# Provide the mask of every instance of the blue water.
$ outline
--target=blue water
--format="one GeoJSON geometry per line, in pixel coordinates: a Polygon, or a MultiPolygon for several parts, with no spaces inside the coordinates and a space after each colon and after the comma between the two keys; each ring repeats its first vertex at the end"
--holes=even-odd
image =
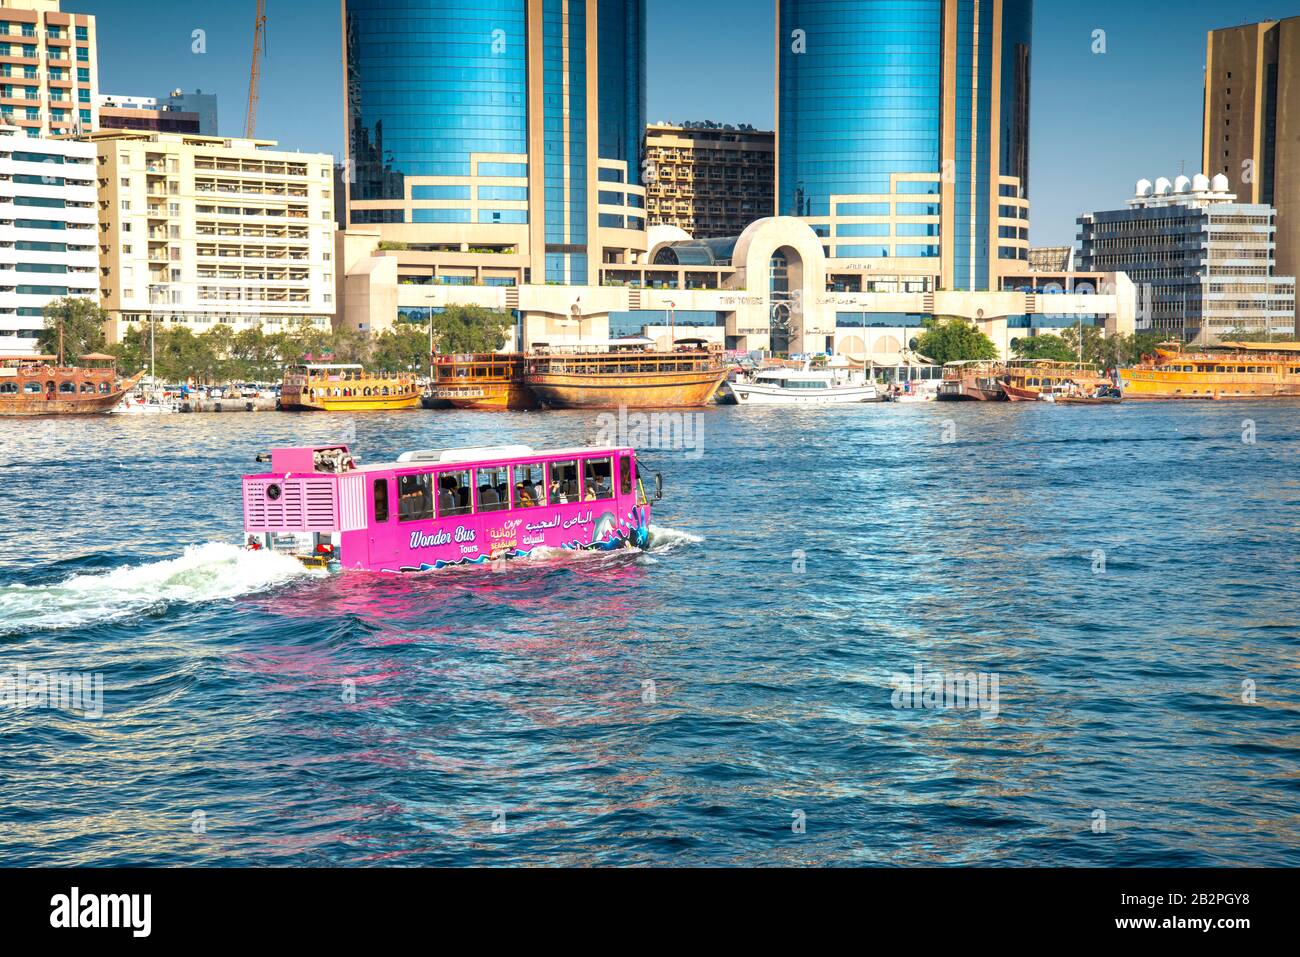
{"type": "Polygon", "coordinates": [[[0,865],[365,865],[662,864],[1294,865],[1300,861],[1300,683],[1296,595],[1300,507],[1300,406],[1264,403],[1071,408],[934,404],[801,410],[717,408],[700,414],[699,450],[647,452],[667,487],[650,553],[590,554],[401,577],[355,574],[318,578],[272,556],[238,552],[238,477],[271,445],[331,441],[344,433],[370,462],[412,447],[517,442],[542,446],[592,441],[601,425],[594,415],[415,412],[358,416],[256,414],[0,422],[0,678],[17,670],[102,673],[102,717],[53,708],[0,708],[0,865]],[[997,716],[960,707],[896,709],[892,678],[924,672],[981,673],[998,679],[997,716]]]}

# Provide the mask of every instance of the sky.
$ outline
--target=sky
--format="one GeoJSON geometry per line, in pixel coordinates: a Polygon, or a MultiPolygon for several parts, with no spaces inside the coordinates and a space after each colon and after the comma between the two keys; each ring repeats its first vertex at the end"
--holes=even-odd
{"type": "MultiPolygon", "coordinates": [[[[1199,172],[1206,32],[1210,29],[1300,14],[1300,0],[1037,0],[1032,57],[1031,178],[1031,240],[1034,245],[1073,244],[1076,218],[1084,210],[1121,208],[1138,179],[1199,172]],[[1093,53],[1096,30],[1105,30],[1105,53],[1093,53]]],[[[255,0],[189,0],[64,0],[63,9],[97,15],[101,92],[157,97],[176,87],[219,94],[220,133],[242,134],[247,99],[255,0]],[[204,30],[200,51],[193,31],[204,30]]],[[[648,121],[712,120],[773,128],[774,3],[769,0],[648,0],[648,121]]],[[[340,4],[335,0],[267,0],[267,51],[263,65],[257,133],[287,148],[343,154],[340,4]]]]}

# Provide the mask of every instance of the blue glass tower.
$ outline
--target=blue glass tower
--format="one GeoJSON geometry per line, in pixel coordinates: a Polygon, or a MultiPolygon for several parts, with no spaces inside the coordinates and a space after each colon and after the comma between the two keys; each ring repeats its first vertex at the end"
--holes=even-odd
{"type": "Polygon", "coordinates": [[[531,265],[520,277],[523,282],[593,283],[600,263],[629,249],[644,248],[645,220],[640,184],[645,107],[645,0],[344,0],[349,162],[348,225],[379,225],[384,235],[429,251],[471,251],[482,246],[527,257],[531,265]],[[628,214],[604,212],[615,204],[628,214]],[[412,224],[440,227],[410,230],[412,224]]]}
{"type": "Polygon", "coordinates": [[[939,173],[940,163],[942,0],[780,0],[778,209],[781,214],[805,217],[829,217],[831,194],[887,194],[890,172],[939,173]]]}
{"type": "Polygon", "coordinates": [[[995,288],[997,259],[1022,259],[1027,252],[1028,72],[1033,0],[778,0],[778,213],[805,218],[828,243],[832,258],[897,261],[900,274],[927,272],[941,288],[972,290],[995,288]]]}
{"type": "Polygon", "coordinates": [[[527,45],[525,0],[348,0],[346,9],[347,107],[353,200],[404,200],[405,178],[413,176],[470,176],[471,153],[527,153],[527,45]]]}

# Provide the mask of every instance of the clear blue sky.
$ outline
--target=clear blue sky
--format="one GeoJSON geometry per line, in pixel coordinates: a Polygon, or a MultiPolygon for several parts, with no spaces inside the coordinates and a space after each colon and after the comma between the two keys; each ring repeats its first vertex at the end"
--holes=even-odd
{"type": "MultiPolygon", "coordinates": [[[[1087,0],[1037,0],[1034,32],[1031,149],[1032,241],[1037,245],[1072,243],[1078,212],[1122,205],[1137,179],[1199,170],[1203,70],[1207,29],[1298,14],[1300,0],[1087,0]],[[1094,55],[1092,34],[1105,29],[1107,53],[1094,55]]],[[[63,8],[98,16],[101,90],[118,94],[159,95],[176,86],[219,94],[221,133],[240,133],[245,118],[254,0],[195,0],[182,4],[157,0],[64,0],[63,8]],[[206,54],[191,52],[193,30],[206,30],[206,54]],[[151,25],[142,45],[139,24],[151,25]]],[[[773,119],[774,4],[768,0],[649,0],[648,120],[710,119],[772,128],[773,119]]],[[[268,51],[264,64],[258,133],[291,148],[342,153],[340,5],[336,0],[268,0],[268,51]]]]}

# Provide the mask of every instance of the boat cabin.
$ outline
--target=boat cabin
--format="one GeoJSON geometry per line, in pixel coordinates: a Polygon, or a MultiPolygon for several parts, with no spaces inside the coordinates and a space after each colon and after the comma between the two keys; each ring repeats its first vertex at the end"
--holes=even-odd
{"type": "MultiPolygon", "coordinates": [[[[631,447],[536,450],[524,445],[409,451],[390,463],[362,466],[344,445],[272,450],[271,472],[243,477],[245,541],[250,548],[284,551],[311,563],[374,571],[417,571],[526,555],[537,548],[607,549],[648,544],[650,503],[631,447]]],[[[657,475],[655,497],[662,493],[657,475]]]]}

